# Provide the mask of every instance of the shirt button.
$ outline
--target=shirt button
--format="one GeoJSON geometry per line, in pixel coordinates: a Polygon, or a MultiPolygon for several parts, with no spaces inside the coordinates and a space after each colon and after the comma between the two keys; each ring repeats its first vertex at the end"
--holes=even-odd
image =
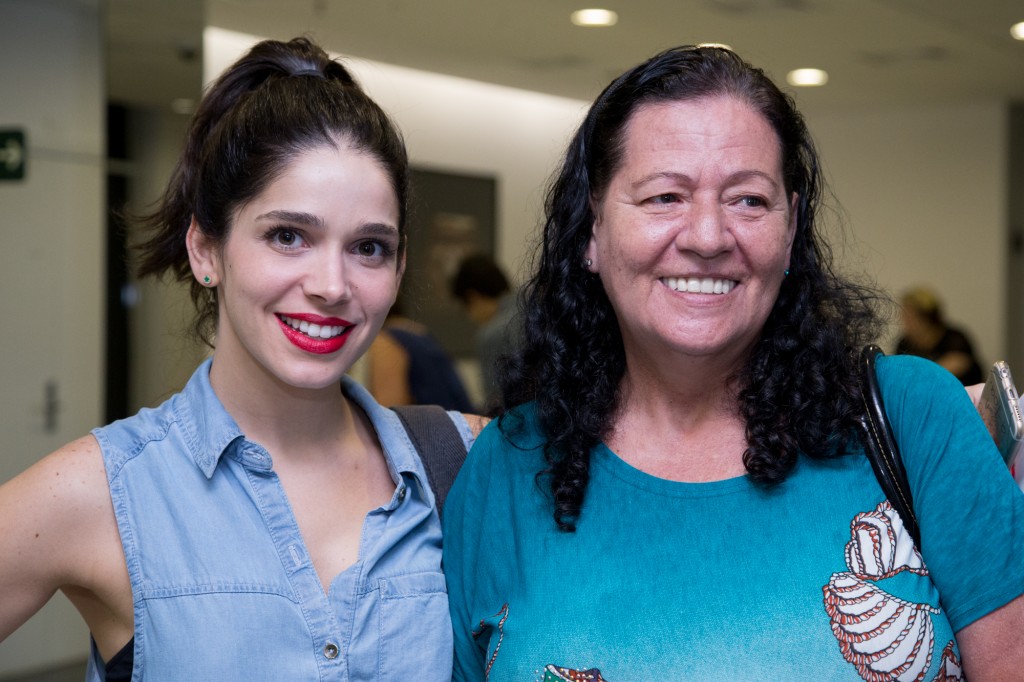
{"type": "Polygon", "coordinates": [[[338,646],[333,643],[328,643],[323,650],[324,654],[327,659],[335,659],[339,654],[339,650],[338,646]]]}

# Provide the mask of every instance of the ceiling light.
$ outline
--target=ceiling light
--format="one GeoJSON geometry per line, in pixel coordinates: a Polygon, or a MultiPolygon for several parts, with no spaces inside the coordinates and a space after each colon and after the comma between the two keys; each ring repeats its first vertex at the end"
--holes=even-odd
{"type": "Polygon", "coordinates": [[[1019,22],[1011,27],[1010,32],[1014,39],[1024,41],[1024,22],[1019,22]]]}
{"type": "Polygon", "coordinates": [[[611,26],[617,23],[618,17],[616,12],[610,10],[591,8],[593,9],[584,9],[573,12],[570,17],[573,24],[580,26],[586,26],[590,27],[599,26],[611,26]]]}
{"type": "Polygon", "coordinates": [[[828,79],[828,74],[823,70],[811,68],[803,68],[790,71],[785,78],[790,85],[801,87],[808,87],[821,86],[827,83],[828,79]]]}

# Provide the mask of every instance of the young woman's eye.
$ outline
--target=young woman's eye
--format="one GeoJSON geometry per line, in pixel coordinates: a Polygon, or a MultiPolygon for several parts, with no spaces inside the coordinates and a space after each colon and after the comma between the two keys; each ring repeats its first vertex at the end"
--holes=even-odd
{"type": "Polygon", "coordinates": [[[360,256],[371,259],[381,259],[389,257],[394,254],[394,248],[383,242],[375,240],[366,240],[358,243],[356,247],[356,251],[360,256]]]}
{"type": "Polygon", "coordinates": [[[298,231],[288,228],[274,228],[268,231],[265,237],[269,243],[280,248],[287,250],[298,248],[304,245],[304,240],[302,236],[298,231]]]}

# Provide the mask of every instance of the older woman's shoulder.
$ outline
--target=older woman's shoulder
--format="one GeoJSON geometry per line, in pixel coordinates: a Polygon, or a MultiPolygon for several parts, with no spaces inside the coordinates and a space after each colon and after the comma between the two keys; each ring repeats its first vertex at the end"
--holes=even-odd
{"type": "Polygon", "coordinates": [[[895,354],[882,356],[877,359],[876,366],[879,380],[883,382],[892,381],[921,381],[936,382],[942,384],[951,382],[955,385],[963,387],[955,376],[936,363],[928,359],[912,355],[895,354]]]}
{"type": "Polygon", "coordinates": [[[535,403],[528,403],[516,407],[491,420],[476,439],[472,449],[473,457],[518,461],[534,459],[533,454],[542,454],[545,439],[535,403]]]}
{"type": "Polygon", "coordinates": [[[951,397],[957,402],[962,401],[971,405],[971,400],[960,381],[947,370],[931,360],[911,355],[888,355],[877,359],[876,370],[880,387],[888,405],[891,397],[916,401],[947,400],[951,397]]]}

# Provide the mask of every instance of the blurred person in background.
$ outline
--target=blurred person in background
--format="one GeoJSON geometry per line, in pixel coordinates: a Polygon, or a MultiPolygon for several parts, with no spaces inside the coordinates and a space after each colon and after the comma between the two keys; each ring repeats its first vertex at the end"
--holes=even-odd
{"type": "Polygon", "coordinates": [[[902,327],[902,334],[897,343],[896,353],[914,355],[932,360],[952,373],[967,387],[984,381],[983,371],[967,333],[963,330],[948,323],[945,318],[941,301],[935,291],[926,286],[916,286],[905,291],[900,298],[902,327]]]}
{"type": "Polygon", "coordinates": [[[467,257],[461,262],[451,282],[452,295],[459,301],[467,315],[478,328],[475,341],[477,359],[480,365],[484,413],[491,414],[498,401],[500,391],[499,378],[502,358],[509,356],[518,346],[521,335],[519,330],[516,297],[505,274],[493,258],[484,254],[475,254],[467,257]]]}
{"type": "Polygon", "coordinates": [[[366,386],[379,403],[386,406],[421,404],[438,405],[449,410],[472,412],[474,408],[450,356],[426,326],[405,316],[401,296],[391,309],[380,333],[371,345],[367,354],[366,371],[366,386]]]}

